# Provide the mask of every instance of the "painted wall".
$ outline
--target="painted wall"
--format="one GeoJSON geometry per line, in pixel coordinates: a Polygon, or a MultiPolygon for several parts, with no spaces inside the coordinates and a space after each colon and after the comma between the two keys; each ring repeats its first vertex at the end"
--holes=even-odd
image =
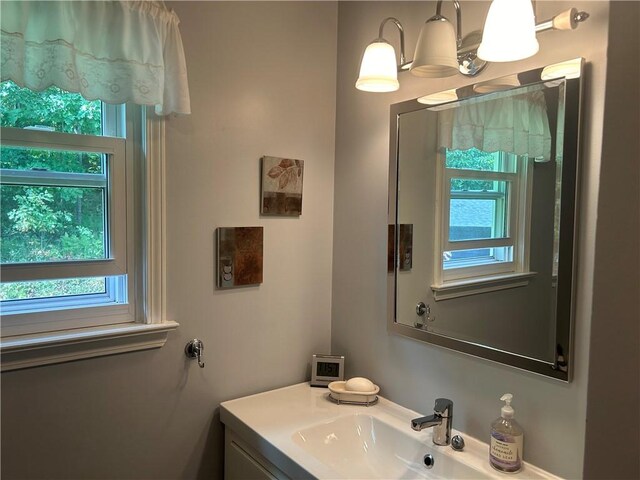
{"type": "Polygon", "coordinates": [[[640,91],[638,87],[640,72],[638,62],[627,62],[629,58],[640,59],[640,5],[636,2],[613,2],[611,6],[611,23],[616,27],[609,30],[607,86],[597,231],[593,311],[590,344],[590,358],[584,476],[588,479],[640,479],[640,375],[638,371],[640,364],[640,139],[640,91]],[[612,405],[620,422],[611,422],[612,405]]]}
{"type": "Polygon", "coordinates": [[[107,357],[2,374],[2,478],[157,479],[222,478],[223,429],[219,421],[218,406],[221,401],[306,380],[311,353],[330,349],[330,315],[334,157],[337,5],[329,2],[240,3],[177,2],[170,5],[178,12],[187,60],[193,115],[167,121],[168,316],[182,324],[162,349],[107,357]],[[247,226],[264,225],[264,283],[260,286],[220,292],[214,288],[214,229],[219,226],[247,226]],[[305,160],[303,215],[299,218],[259,217],[259,159],[264,154],[305,160]],[[183,347],[194,336],[205,342],[205,370],[185,358],[183,347]]]}
{"type": "MultiPolygon", "coordinates": [[[[556,474],[577,479],[582,473],[586,410],[589,339],[593,282],[594,244],[602,137],[609,3],[586,1],[564,2],[537,2],[537,17],[543,20],[573,5],[593,15],[574,32],[549,32],[539,36],[541,51],[532,58],[515,63],[490,65],[478,78],[485,80],[579,56],[587,58],[584,104],[579,241],[579,264],[575,342],[575,371],[573,383],[566,384],[389,334],[386,327],[387,172],[390,104],[474,82],[461,76],[438,79],[421,79],[402,73],[400,90],[387,94],[374,94],[357,91],[354,86],[363,49],[376,36],[381,19],[392,15],[401,21],[406,31],[407,56],[411,57],[421,25],[435,11],[435,7],[421,2],[343,2],[339,6],[336,163],[335,172],[334,249],[332,312],[332,351],[346,355],[347,376],[364,375],[376,380],[386,397],[426,414],[431,411],[435,397],[450,397],[456,404],[454,426],[484,440],[488,439],[490,422],[499,415],[500,394],[513,392],[516,415],[526,431],[524,458],[556,474]]],[[[462,1],[464,32],[480,28],[486,14],[488,2],[462,1]]],[[[384,35],[398,49],[398,35],[389,25],[384,35]]],[[[453,16],[453,6],[444,3],[443,14],[453,16]]]]}

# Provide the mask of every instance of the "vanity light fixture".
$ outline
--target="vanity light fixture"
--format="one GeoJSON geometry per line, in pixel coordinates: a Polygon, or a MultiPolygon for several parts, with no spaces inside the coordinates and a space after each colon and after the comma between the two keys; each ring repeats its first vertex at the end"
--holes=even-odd
{"type": "Polygon", "coordinates": [[[487,61],[502,62],[521,60],[535,54],[539,50],[536,33],[551,30],[572,30],[589,17],[588,13],[572,8],[536,25],[531,0],[493,0],[483,31],[473,31],[462,38],[462,12],[458,0],[453,0],[456,13],[456,28],[441,14],[442,0],[437,0],[436,14],[426,21],[420,32],[413,60],[406,60],[404,42],[404,30],[398,19],[391,17],[385,18],[380,25],[378,37],[367,46],[363,56],[356,88],[364,91],[377,92],[389,92],[399,89],[398,73],[409,70],[412,74],[421,77],[445,77],[460,73],[466,76],[476,76],[486,67],[487,61]],[[383,27],[389,22],[395,24],[400,34],[400,63],[396,64],[395,50],[388,41],[383,38],[383,27]]]}
{"type": "Polygon", "coordinates": [[[478,55],[481,59],[492,62],[507,62],[520,60],[535,55],[540,48],[536,37],[535,22],[535,17],[531,0],[493,0],[486,19],[483,31],[482,41],[477,50],[478,55]]]}
{"type": "Polygon", "coordinates": [[[399,84],[397,77],[397,72],[408,68],[405,58],[404,41],[404,29],[398,20],[392,17],[387,17],[380,24],[378,37],[367,46],[362,58],[359,77],[356,83],[356,88],[364,91],[375,92],[388,92],[398,90],[399,84]],[[387,22],[393,22],[399,30],[401,54],[400,57],[400,63],[396,68],[396,58],[394,49],[383,37],[383,29],[387,22]]]}
{"type": "Polygon", "coordinates": [[[458,73],[459,67],[457,55],[458,48],[462,45],[461,28],[461,10],[458,0],[453,0],[456,12],[457,32],[447,18],[441,15],[442,0],[438,0],[436,10],[436,14],[427,20],[420,31],[413,60],[409,71],[414,75],[421,77],[448,77],[458,73]]]}

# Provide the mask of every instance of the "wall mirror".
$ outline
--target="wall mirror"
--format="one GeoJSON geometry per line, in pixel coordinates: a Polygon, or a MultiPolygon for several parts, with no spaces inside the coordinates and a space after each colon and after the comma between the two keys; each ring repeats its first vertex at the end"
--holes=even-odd
{"type": "Polygon", "coordinates": [[[391,105],[389,224],[389,330],[412,338],[569,382],[572,368],[572,336],[579,123],[583,58],[569,61],[391,105]]]}

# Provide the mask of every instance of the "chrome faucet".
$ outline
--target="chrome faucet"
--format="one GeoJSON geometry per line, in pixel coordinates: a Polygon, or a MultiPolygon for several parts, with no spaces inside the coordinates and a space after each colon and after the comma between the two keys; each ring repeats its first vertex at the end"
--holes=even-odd
{"type": "Polygon", "coordinates": [[[426,428],[434,427],[433,434],[433,443],[442,446],[450,445],[451,441],[451,432],[453,417],[453,401],[443,398],[439,398],[435,400],[434,415],[416,418],[411,421],[411,426],[413,430],[420,431],[426,428]]]}

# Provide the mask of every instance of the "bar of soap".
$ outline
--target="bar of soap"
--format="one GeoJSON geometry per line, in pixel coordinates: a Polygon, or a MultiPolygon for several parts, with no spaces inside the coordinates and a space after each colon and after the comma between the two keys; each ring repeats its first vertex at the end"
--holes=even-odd
{"type": "Polygon", "coordinates": [[[371,392],[375,390],[375,385],[368,379],[361,377],[354,377],[347,381],[345,385],[345,390],[353,392],[371,392]]]}

